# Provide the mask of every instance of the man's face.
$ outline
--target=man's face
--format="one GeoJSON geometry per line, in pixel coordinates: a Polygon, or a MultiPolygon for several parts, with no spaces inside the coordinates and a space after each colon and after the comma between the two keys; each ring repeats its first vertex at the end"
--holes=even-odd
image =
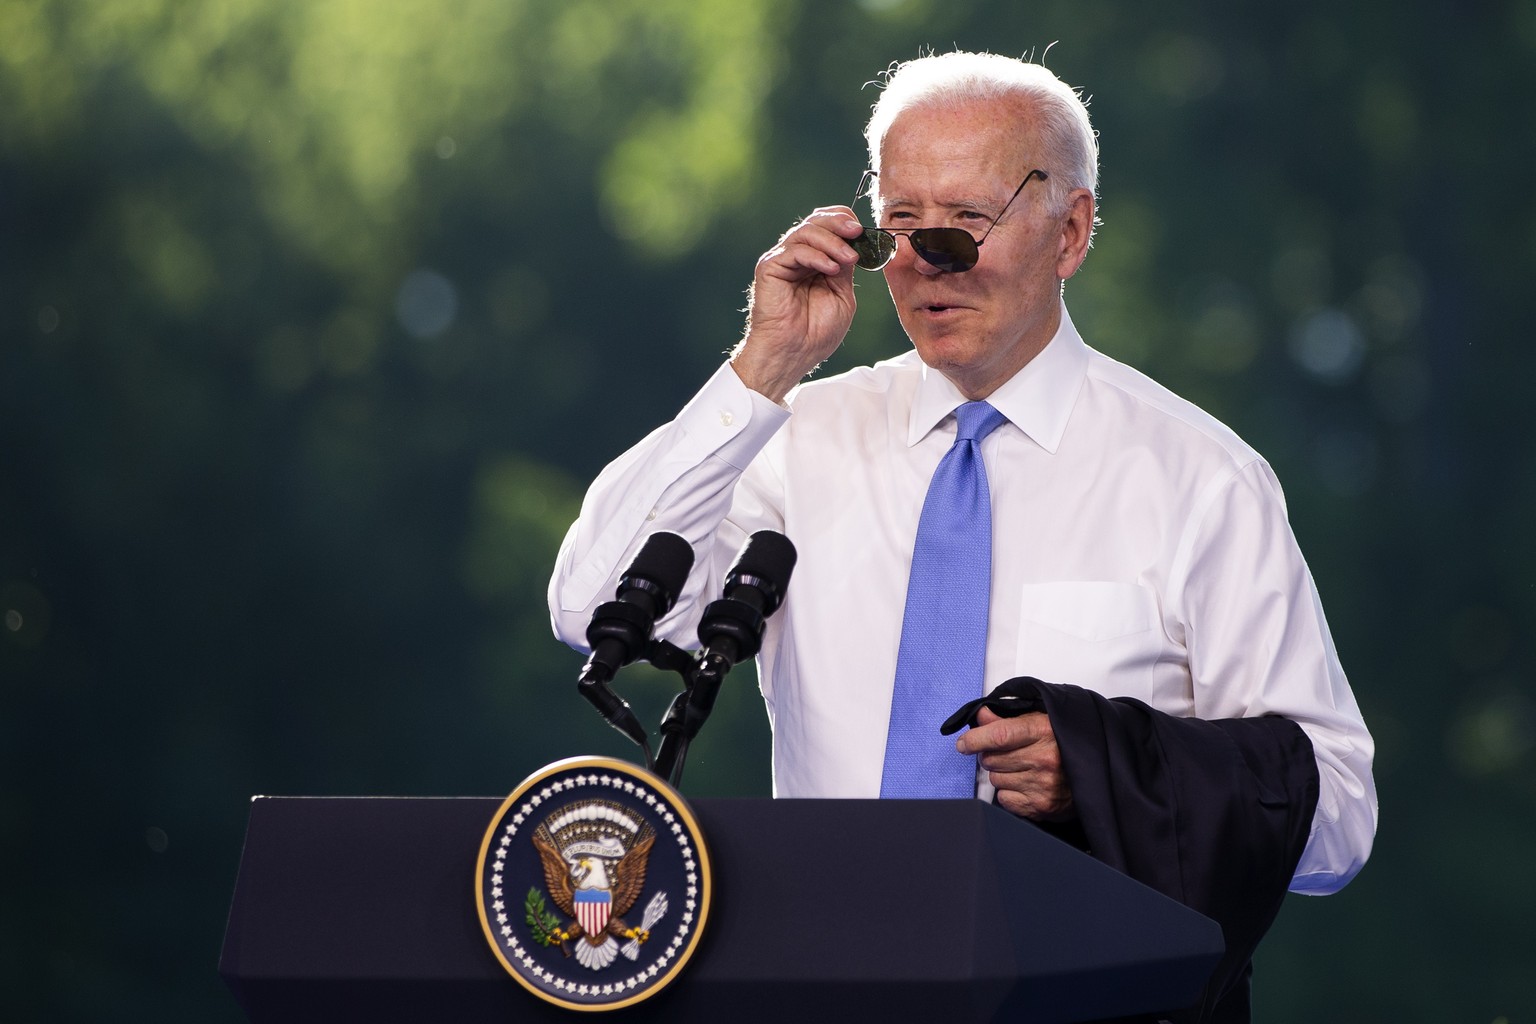
{"type": "Polygon", "coordinates": [[[904,237],[884,273],[901,322],[924,362],[947,376],[971,399],[984,397],[1018,371],[1048,343],[1059,324],[1059,282],[1076,270],[1086,252],[1086,229],[1092,220],[1092,197],[1081,191],[1067,214],[1051,214],[1042,183],[1032,180],[1005,211],[1005,203],[1033,168],[1061,174],[1035,142],[1035,130],[1019,131],[1021,100],[1005,100],[949,109],[911,109],[898,117],[883,140],[877,194],[880,226],[897,230],[927,227],[960,227],[979,240],[992,226],[975,267],[964,273],[943,273],[915,255],[904,237]],[[1086,196],[1086,218],[1080,211],[1086,196]]]}

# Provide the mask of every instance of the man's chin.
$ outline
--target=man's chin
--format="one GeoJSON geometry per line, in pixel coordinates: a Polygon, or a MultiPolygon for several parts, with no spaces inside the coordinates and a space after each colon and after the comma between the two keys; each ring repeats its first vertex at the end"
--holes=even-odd
{"type": "Polygon", "coordinates": [[[937,337],[928,332],[924,332],[917,337],[912,338],[914,346],[921,360],[929,367],[940,371],[951,377],[957,373],[962,373],[978,361],[978,351],[974,342],[962,337],[941,335],[937,337]]]}

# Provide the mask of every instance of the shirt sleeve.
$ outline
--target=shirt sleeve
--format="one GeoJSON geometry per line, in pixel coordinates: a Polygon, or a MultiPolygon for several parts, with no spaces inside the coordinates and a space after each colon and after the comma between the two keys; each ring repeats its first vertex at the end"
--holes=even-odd
{"type": "Polygon", "coordinates": [[[696,646],[696,610],[710,585],[717,586],[738,546],[753,529],[781,527],[782,511],[774,505],[771,488],[753,487],[742,502],[736,503],[737,484],[762,449],[790,417],[788,409],[745,387],[729,364],[724,364],[673,420],[657,429],[607,466],[588,489],[579,515],[562,542],[547,595],[555,636],[578,650],[586,651],[585,630],[597,605],[613,599],[618,579],[647,537],[660,530],[680,534],[694,547],[696,560],[687,584],[675,607],[657,623],[656,636],[684,646],[696,646]]]}
{"type": "Polygon", "coordinates": [[[1310,739],[1318,766],[1319,796],[1308,839],[1291,883],[1292,891],[1324,895],[1341,889],[1362,867],[1373,845],[1378,809],[1372,770],[1374,746],[1338,657],[1314,582],[1289,526],[1280,485],[1264,461],[1256,459],[1211,484],[1191,519],[1182,547],[1183,572],[1176,573],[1174,599],[1184,626],[1197,718],[1218,719],[1278,715],[1296,722],[1310,739]]]}

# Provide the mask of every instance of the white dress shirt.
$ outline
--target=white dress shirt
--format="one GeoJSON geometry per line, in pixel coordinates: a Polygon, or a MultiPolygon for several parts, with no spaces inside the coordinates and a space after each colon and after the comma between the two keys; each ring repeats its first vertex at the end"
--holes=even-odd
{"type": "MultiPolygon", "coordinates": [[[[1061,328],[1045,350],[987,399],[1009,419],[981,443],[993,504],[993,570],[984,692],[1019,674],[1139,699],[1168,714],[1214,719],[1278,714],[1298,722],[1314,743],[1321,793],[1309,839],[1291,889],[1323,894],[1342,887],[1366,861],[1377,825],[1371,742],[1337,656],[1316,590],[1288,523],[1282,492],[1268,464],[1224,425],[1138,372],[1085,346],[1063,308],[1061,328]]],[[[911,351],[896,358],[796,388],[785,408],[746,388],[728,365],[721,368],[677,416],[605,468],[590,489],[560,551],[548,596],[557,636],[579,649],[594,608],[613,596],[617,578],[652,531],[673,530],[692,542],[699,557],[678,606],[658,623],[658,636],[692,648],[702,605],[719,596],[724,574],[748,534],[761,528],[782,531],[800,556],[783,608],[769,622],[757,668],[772,727],[774,792],[783,797],[878,797],[906,587],[917,523],[930,477],[955,436],[954,409],[966,399],[911,351]]],[[[977,795],[992,796],[983,771],[977,795]]]]}

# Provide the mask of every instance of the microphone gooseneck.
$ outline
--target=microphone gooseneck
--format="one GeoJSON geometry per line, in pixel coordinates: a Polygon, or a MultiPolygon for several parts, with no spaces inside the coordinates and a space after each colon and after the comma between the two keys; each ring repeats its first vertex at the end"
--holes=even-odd
{"type": "Polygon", "coordinates": [[[683,588],[694,561],[693,548],[676,533],[659,532],[649,536],[619,581],[615,600],[598,606],[585,634],[592,651],[578,677],[578,690],[607,721],[642,747],[651,761],[647,733],[626,702],[608,686],[617,670],[642,656],[648,648],[655,620],[671,609],[683,588]]]}

